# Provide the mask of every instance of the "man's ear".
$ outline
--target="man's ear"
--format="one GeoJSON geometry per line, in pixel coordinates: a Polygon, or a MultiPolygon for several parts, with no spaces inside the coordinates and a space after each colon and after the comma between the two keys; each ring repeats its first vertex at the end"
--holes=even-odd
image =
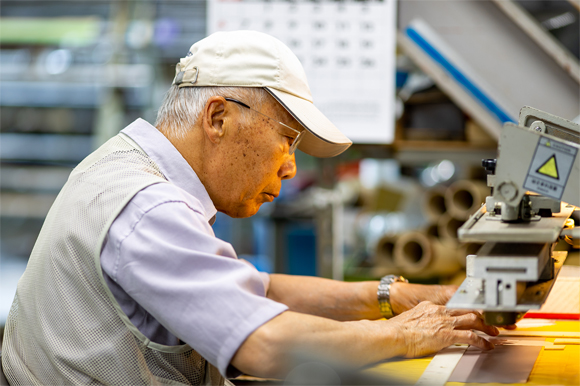
{"type": "Polygon", "coordinates": [[[202,118],[202,127],[209,140],[214,143],[219,143],[221,139],[225,134],[225,129],[224,124],[227,113],[227,109],[226,100],[220,96],[212,96],[207,101],[204,107],[202,118]]]}

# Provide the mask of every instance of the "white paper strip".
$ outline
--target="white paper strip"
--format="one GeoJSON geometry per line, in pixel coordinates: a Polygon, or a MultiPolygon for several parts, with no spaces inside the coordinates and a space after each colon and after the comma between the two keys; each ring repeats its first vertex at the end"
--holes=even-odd
{"type": "Polygon", "coordinates": [[[468,347],[468,345],[453,345],[442,350],[437,354],[436,354],[427,367],[420,378],[415,385],[443,386],[453,372],[457,364],[460,360],[468,347]]]}

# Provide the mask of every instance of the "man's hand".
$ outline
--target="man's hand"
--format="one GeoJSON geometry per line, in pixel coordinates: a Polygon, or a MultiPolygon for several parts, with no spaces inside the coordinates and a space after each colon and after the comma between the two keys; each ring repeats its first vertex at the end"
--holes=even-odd
{"type": "Polygon", "coordinates": [[[480,313],[473,311],[447,309],[443,306],[434,304],[426,300],[410,310],[388,320],[395,327],[403,338],[406,349],[404,356],[409,358],[422,356],[430,354],[456,343],[470,344],[484,350],[490,350],[494,348],[493,344],[476,334],[472,329],[481,331],[489,335],[495,336],[500,333],[496,327],[486,325],[480,313]]]}
{"type": "MultiPolygon", "coordinates": [[[[395,315],[398,315],[414,307],[423,301],[429,301],[437,305],[445,305],[457,290],[458,286],[452,285],[423,285],[398,282],[391,283],[391,304],[395,315]]],[[[500,326],[505,329],[512,330],[516,329],[517,325],[500,326]]]]}
{"type": "Polygon", "coordinates": [[[450,298],[454,294],[458,287],[453,285],[426,285],[412,284],[400,282],[395,282],[391,284],[390,293],[390,300],[393,311],[396,316],[414,307],[423,301],[429,301],[437,305],[445,305],[450,298]]]}

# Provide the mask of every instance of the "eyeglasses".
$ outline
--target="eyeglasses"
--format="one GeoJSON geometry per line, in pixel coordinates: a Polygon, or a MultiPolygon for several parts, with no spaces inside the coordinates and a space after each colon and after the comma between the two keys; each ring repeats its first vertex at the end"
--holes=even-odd
{"type": "Polygon", "coordinates": [[[232,98],[223,98],[226,100],[237,104],[244,107],[265,117],[273,121],[279,125],[285,128],[279,131],[282,136],[292,139],[292,142],[289,148],[289,154],[292,155],[295,151],[303,137],[303,135],[306,130],[299,131],[291,127],[268,116],[252,108],[246,104],[242,102],[232,98]],[[291,136],[287,130],[297,134],[295,137],[291,136]]]}

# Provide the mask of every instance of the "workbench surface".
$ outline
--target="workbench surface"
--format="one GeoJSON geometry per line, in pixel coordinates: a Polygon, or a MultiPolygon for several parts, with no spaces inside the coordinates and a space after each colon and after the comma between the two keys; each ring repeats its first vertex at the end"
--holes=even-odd
{"type": "MultiPolygon", "coordinates": [[[[546,350],[542,348],[527,382],[520,385],[572,385],[576,386],[580,385],[580,344],[569,344],[562,350],[546,350]]],[[[413,359],[398,359],[376,365],[367,371],[387,377],[391,376],[412,384],[417,382],[431,361],[433,356],[423,358],[413,359]]],[[[518,327],[517,331],[552,332],[567,332],[580,333],[580,321],[563,321],[557,320],[553,325],[533,327],[518,327]]],[[[447,382],[446,386],[453,386],[462,385],[462,383],[452,382],[447,382]]],[[[505,384],[497,383],[486,383],[481,385],[491,386],[492,385],[505,386],[505,384]]],[[[546,342],[553,342],[556,337],[545,337],[546,342]]]]}

